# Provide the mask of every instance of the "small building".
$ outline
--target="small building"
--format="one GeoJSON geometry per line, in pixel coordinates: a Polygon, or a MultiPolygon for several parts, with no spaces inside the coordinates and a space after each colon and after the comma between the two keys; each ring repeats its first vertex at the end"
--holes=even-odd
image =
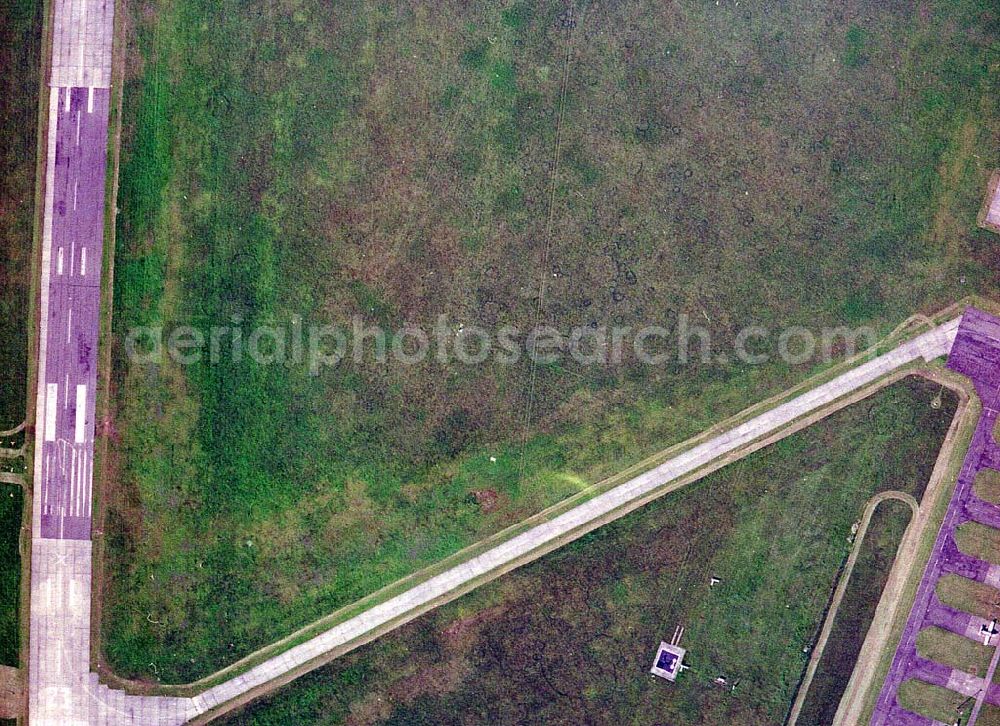
{"type": "Polygon", "coordinates": [[[687,667],[683,665],[683,659],[687,650],[679,646],[661,642],[659,646],[651,673],[672,682],[675,681],[680,671],[687,667]]]}
{"type": "Polygon", "coordinates": [[[990,180],[985,201],[978,217],[978,222],[980,226],[984,228],[1000,234],[1000,170],[996,170],[993,174],[990,180]]]}

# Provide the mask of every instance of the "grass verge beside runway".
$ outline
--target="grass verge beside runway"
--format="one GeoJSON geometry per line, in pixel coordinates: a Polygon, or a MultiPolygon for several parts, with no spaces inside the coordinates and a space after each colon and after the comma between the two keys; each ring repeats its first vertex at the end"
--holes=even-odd
{"type": "MultiPolygon", "coordinates": [[[[814,638],[850,543],[851,527],[872,494],[892,488],[920,496],[955,407],[948,394],[942,410],[928,406],[938,387],[910,378],[699,482],[665,497],[314,672],[228,720],[235,724],[324,723],[412,724],[496,723],[666,720],[676,724],[781,722],[808,656],[803,651],[814,638]],[[691,668],[674,687],[649,676],[648,669],[659,639],[669,639],[675,625],[683,623],[691,668]],[[724,676],[735,692],[712,683],[717,676],[724,676]]],[[[873,588],[886,573],[879,567],[858,571],[873,588]]]]}
{"type": "Polygon", "coordinates": [[[27,333],[34,210],[35,162],[39,89],[42,1],[38,0],[13,0],[0,4],[0,96],[4,99],[0,109],[0,192],[0,431],[23,421],[25,414],[27,367],[27,333]]]}
{"type": "Polygon", "coordinates": [[[19,487],[0,484],[0,665],[19,667],[19,618],[21,562],[19,554],[19,545],[22,522],[23,493],[19,487]]]}

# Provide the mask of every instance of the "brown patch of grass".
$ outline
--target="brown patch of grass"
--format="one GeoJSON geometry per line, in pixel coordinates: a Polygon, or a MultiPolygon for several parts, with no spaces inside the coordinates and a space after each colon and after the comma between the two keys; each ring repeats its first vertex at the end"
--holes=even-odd
{"type": "Polygon", "coordinates": [[[0,666],[0,719],[11,719],[18,718],[21,714],[23,690],[22,672],[12,667],[0,666]]]}

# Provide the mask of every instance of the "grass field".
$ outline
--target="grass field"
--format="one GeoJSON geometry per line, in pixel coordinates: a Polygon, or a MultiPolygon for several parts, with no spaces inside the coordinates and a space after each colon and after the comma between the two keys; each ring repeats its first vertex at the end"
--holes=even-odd
{"type": "MultiPolygon", "coordinates": [[[[0,107],[0,118],[4,131],[0,136],[0,429],[7,429],[21,422],[25,415],[27,364],[27,318],[33,232],[35,165],[41,31],[41,3],[34,0],[14,0],[0,4],[0,95],[4,100],[0,107]]],[[[22,502],[20,488],[0,484],[0,665],[19,666],[19,595],[21,567],[18,547],[21,526],[22,502]]],[[[21,461],[0,460],[0,471],[23,470],[21,461]]],[[[19,435],[10,440],[0,440],[0,447],[18,448],[24,439],[19,435]]]]}
{"type": "Polygon", "coordinates": [[[959,526],[956,530],[954,535],[955,541],[959,549],[966,554],[991,563],[1000,564],[1000,530],[974,522],[969,521],[959,526]]]}
{"type": "Polygon", "coordinates": [[[425,362],[408,366],[349,361],[311,377],[302,365],[267,365],[225,356],[218,363],[131,365],[120,344],[114,352],[112,454],[103,480],[108,503],[104,627],[107,660],[120,674],[183,681],[203,675],[315,618],[502,528],[800,379],[814,363],[749,366],[720,358],[742,326],[869,324],[884,331],[916,310],[931,310],[975,290],[989,295],[997,288],[996,246],[973,223],[997,147],[996,78],[988,73],[998,14],[986,1],[926,2],[919,10],[867,0],[844,8],[798,0],[755,11],[728,2],[679,6],[646,0],[622,4],[450,3],[430,8],[401,3],[168,0],[130,6],[115,282],[116,341],[137,325],[290,325],[289,321],[431,326],[442,313],[452,326],[500,327],[663,324],[676,333],[683,313],[712,333],[712,362],[610,365],[425,362]]]}
{"type": "Polygon", "coordinates": [[[39,61],[41,26],[41,3],[36,0],[11,0],[0,5],[0,96],[5,100],[0,109],[0,120],[5,131],[0,137],[0,431],[22,422],[25,412],[27,365],[27,313],[34,210],[35,155],[39,85],[39,61]]]}
{"type": "Polygon", "coordinates": [[[19,488],[7,485],[0,485],[0,665],[19,666],[19,602],[21,563],[19,553],[19,540],[21,527],[22,505],[22,493],[19,488]]]}
{"type": "MultiPolygon", "coordinates": [[[[773,724],[783,721],[850,545],[851,528],[871,494],[895,488],[920,496],[956,403],[949,399],[939,412],[927,405],[935,390],[909,379],[700,482],[657,501],[314,672],[228,720],[233,724],[460,724],[594,723],[773,724]],[[674,686],[653,678],[647,673],[660,640],[669,640],[676,625],[684,625],[689,668],[674,686]],[[714,685],[715,677],[724,676],[735,691],[714,685]]],[[[859,561],[853,593],[880,587],[892,562],[892,553],[872,550],[859,561]]],[[[873,521],[873,543],[899,541],[894,517],[873,521]]]]}
{"type": "Polygon", "coordinates": [[[873,515],[847,589],[835,619],[833,627],[803,704],[798,721],[803,726],[823,726],[832,723],[841,698],[845,690],[872,620],[903,534],[912,517],[910,507],[902,502],[891,500],[880,504],[873,515]]]}
{"type": "Polygon", "coordinates": [[[949,574],[940,578],[936,586],[937,595],[943,603],[957,609],[989,619],[1000,616],[1000,594],[996,589],[984,584],[955,575],[949,574]]]}
{"type": "Polygon", "coordinates": [[[978,472],[974,484],[974,494],[985,501],[996,504],[1000,503],[1000,472],[988,468],[984,468],[978,472]]]}
{"type": "MultiPolygon", "coordinates": [[[[913,711],[951,725],[961,715],[967,717],[972,708],[973,701],[962,695],[937,686],[914,680],[909,680],[902,685],[899,692],[900,704],[913,711]]],[[[982,726],[1000,726],[1000,709],[985,703],[976,722],[982,726]]]]}
{"type": "Polygon", "coordinates": [[[948,631],[935,627],[923,629],[917,636],[917,653],[931,660],[974,675],[985,676],[993,653],[993,649],[948,631]]]}
{"type": "Polygon", "coordinates": [[[975,702],[962,695],[944,688],[916,680],[909,680],[901,684],[898,695],[899,703],[905,708],[912,711],[946,723],[953,723],[961,716],[967,718],[975,702]]]}

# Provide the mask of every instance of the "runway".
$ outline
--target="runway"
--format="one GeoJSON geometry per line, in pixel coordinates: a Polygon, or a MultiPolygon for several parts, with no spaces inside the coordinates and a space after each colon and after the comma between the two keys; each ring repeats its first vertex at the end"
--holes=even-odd
{"type": "Polygon", "coordinates": [[[51,248],[48,271],[44,390],[37,417],[42,432],[40,452],[42,462],[40,484],[40,537],[85,540],[90,538],[92,505],[94,418],[97,377],[97,356],[107,148],[109,88],[51,88],[50,95],[55,128],[51,207],[51,248]]]}
{"type": "Polygon", "coordinates": [[[37,386],[35,413],[27,724],[53,726],[121,724],[168,725],[184,723],[192,714],[189,699],[127,696],[100,683],[90,668],[94,438],[106,193],[114,0],[54,0],[51,7],[52,49],[45,151],[44,202],[39,290],[37,386]]]}

